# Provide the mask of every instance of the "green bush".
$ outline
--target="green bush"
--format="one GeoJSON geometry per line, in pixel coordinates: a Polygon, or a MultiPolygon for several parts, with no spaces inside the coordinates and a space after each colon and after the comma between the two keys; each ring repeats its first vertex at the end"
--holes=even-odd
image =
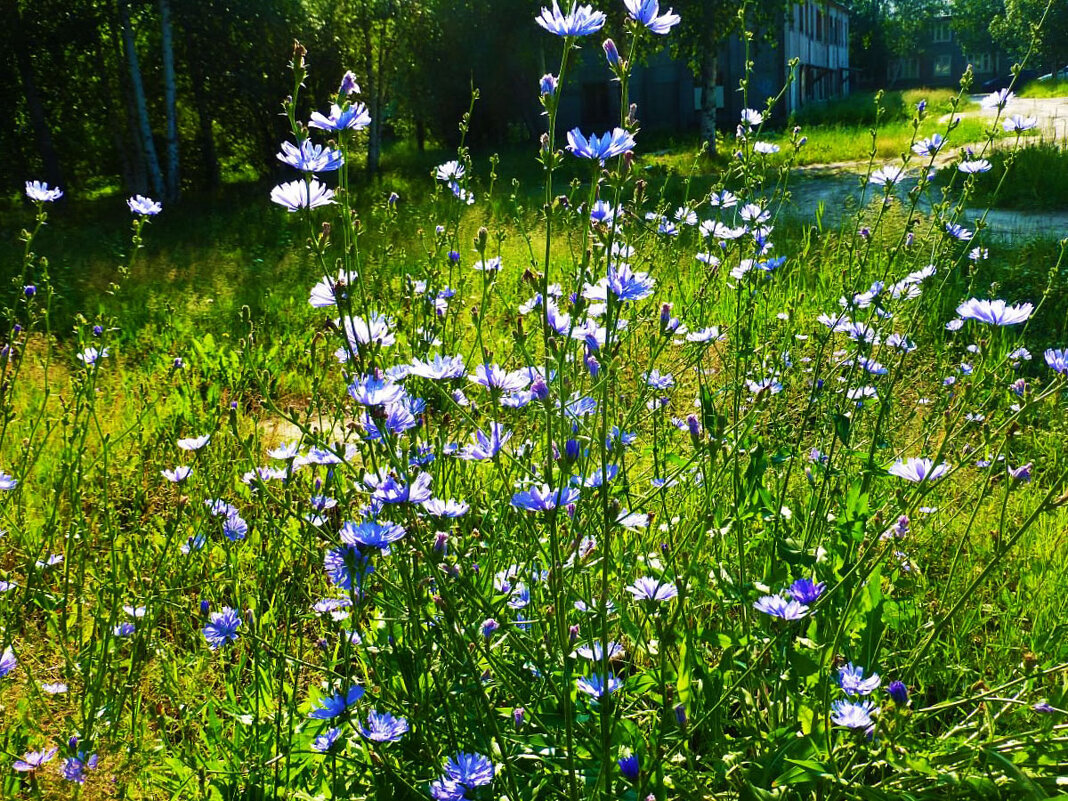
{"type": "Polygon", "coordinates": [[[917,103],[926,98],[928,114],[941,116],[953,110],[952,102],[956,95],[951,89],[917,88],[903,91],[885,91],[877,100],[877,93],[857,93],[841,98],[809,105],[795,115],[796,123],[805,124],[875,125],[879,105],[884,109],[882,122],[907,122],[914,116],[917,103]]]}
{"type": "Polygon", "coordinates": [[[991,205],[997,208],[1029,210],[1047,210],[1068,209],[1068,150],[1057,143],[1048,141],[1040,141],[1014,152],[996,151],[988,158],[993,167],[989,172],[979,175],[972,201],[979,205],[991,205]],[[1011,164],[1010,179],[995,198],[995,192],[1007,168],[1011,164]]]}

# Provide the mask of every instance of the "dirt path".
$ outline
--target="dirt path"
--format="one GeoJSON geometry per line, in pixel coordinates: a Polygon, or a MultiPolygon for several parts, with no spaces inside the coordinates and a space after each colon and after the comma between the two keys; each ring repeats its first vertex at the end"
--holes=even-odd
{"type": "MultiPolygon", "coordinates": [[[[785,211],[798,217],[810,219],[820,202],[824,204],[824,220],[833,225],[857,208],[863,189],[859,180],[869,167],[866,161],[801,166],[792,172],[791,202],[785,211]]],[[[986,221],[989,235],[1006,239],[1025,239],[1039,236],[1058,238],[1068,237],[1068,210],[1036,212],[994,209],[987,214],[986,221]]],[[[1032,99],[1013,98],[1002,113],[1002,120],[1014,114],[1037,117],[1040,134],[1047,139],[1056,137],[1068,144],[1068,97],[1032,99]]],[[[940,168],[956,160],[959,148],[944,151],[936,158],[935,165],[940,168]]],[[[983,109],[977,106],[965,112],[961,116],[983,117],[993,121],[997,109],[983,109]]],[[[916,183],[916,176],[902,180],[895,193],[902,198],[916,183]]],[[[983,209],[970,208],[965,211],[964,220],[973,221],[983,215],[983,209]]],[[[872,198],[875,187],[868,187],[864,200],[872,198]]],[[[930,209],[930,203],[921,200],[921,209],[930,209]]],[[[978,103],[983,97],[978,95],[972,98],[978,103]]]]}
{"type": "MultiPolygon", "coordinates": [[[[790,186],[791,201],[784,211],[794,217],[811,220],[818,205],[823,202],[825,224],[835,225],[857,208],[863,191],[859,171],[839,170],[820,174],[809,173],[795,177],[790,186]]],[[[986,217],[987,235],[1002,239],[1057,238],[1068,237],[1068,210],[1035,212],[1000,209],[991,209],[986,217]]],[[[904,197],[917,181],[914,177],[902,180],[895,193],[899,199],[904,197]]],[[[984,214],[984,209],[967,208],[962,218],[970,225],[984,214]]],[[[867,201],[881,193],[881,187],[868,187],[863,199],[867,201]]],[[[921,199],[920,208],[927,212],[931,203],[921,199]]]]}
{"type": "MultiPolygon", "coordinates": [[[[1023,117],[1035,117],[1038,121],[1038,129],[1044,138],[1068,141],[1068,96],[1057,98],[1014,98],[1008,103],[1001,116],[1002,120],[1013,115],[1019,115],[1023,117]]],[[[997,114],[997,109],[976,108],[961,113],[965,117],[979,117],[993,121],[997,114]]],[[[976,95],[971,98],[978,103],[982,100],[983,95],[976,95]]]]}

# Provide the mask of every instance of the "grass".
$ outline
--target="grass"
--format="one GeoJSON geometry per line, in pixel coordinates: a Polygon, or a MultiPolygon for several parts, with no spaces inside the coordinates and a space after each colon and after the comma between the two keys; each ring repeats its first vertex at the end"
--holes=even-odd
{"type": "Polygon", "coordinates": [[[1025,98],[1055,98],[1068,97],[1068,80],[1033,81],[1029,83],[1016,93],[1019,96],[1025,98]]]}
{"type": "MultiPolygon", "coordinates": [[[[953,207],[924,212],[876,199],[835,225],[777,216],[786,153],[766,163],[735,141],[744,157],[696,164],[694,148],[601,165],[568,158],[547,191],[518,154],[466,162],[470,207],[427,174],[440,154],[391,153],[404,168],[338,195],[339,203],[305,215],[271,207],[264,184],[237,185],[134,225],[100,199],[49,217],[25,257],[9,224],[0,255],[18,274],[3,302],[8,334],[0,368],[3,551],[0,630],[18,662],[0,677],[0,749],[8,760],[52,745],[61,753],[45,770],[0,773],[3,798],[65,797],[58,762],[98,753],[82,797],[232,799],[422,799],[456,753],[480,753],[493,763],[462,796],[541,798],[991,799],[1054,795],[1065,772],[1059,717],[1068,704],[1068,645],[1063,618],[1068,521],[1067,383],[1040,354],[1068,342],[1068,272],[1058,244],[962,242],[945,235],[953,207]],[[1020,325],[947,324],[971,295],[1036,305],[1020,325]],[[840,668],[849,662],[882,677],[864,725],[841,725],[841,706],[859,700],[840,668]],[[824,585],[795,621],[759,612],[801,578],[824,585]],[[658,216],[687,202],[701,218],[746,231],[707,238],[689,224],[660,234],[658,216]],[[396,372],[435,354],[462,355],[467,369],[454,378],[396,372]],[[395,742],[373,741],[361,732],[373,707],[408,721],[395,742]],[[916,455],[949,466],[944,476],[913,483],[886,468],[916,455]],[[412,498],[426,478],[435,497],[466,502],[466,513],[447,518],[412,498]],[[590,226],[592,192],[626,209],[616,226],[590,226]],[[466,377],[482,362],[512,371],[493,392],[466,377]],[[543,483],[560,508],[528,511],[519,492],[543,483]],[[388,550],[368,544],[374,521],[403,527],[388,550]],[[321,701],[356,686],[365,694],[324,719],[321,701]],[[241,618],[226,643],[211,633],[225,609],[241,618]],[[543,299],[554,295],[571,322],[552,329],[543,299]],[[619,686],[597,699],[584,682],[600,674],[619,686]],[[713,208],[711,189],[736,192],[739,206],[713,208]],[[303,455],[296,464],[272,449],[292,439],[303,455]],[[845,311],[859,326],[835,332],[825,324],[845,311]],[[638,757],[636,779],[621,772],[617,759],[638,757]],[[908,700],[886,694],[891,679],[907,684],[908,700]],[[179,483],[161,474],[183,464],[193,471],[179,483]],[[351,340],[334,320],[359,315],[351,340]],[[607,257],[621,236],[633,252],[607,257]],[[645,578],[659,600],[638,600],[645,578]],[[1029,481],[1007,472],[1031,462],[1029,481]],[[497,273],[473,266],[499,256],[497,273]],[[622,654],[595,656],[609,642],[622,654]]],[[[964,125],[949,133],[957,146],[971,141],[964,125]]]]}
{"type": "MultiPolygon", "coordinates": [[[[878,93],[874,92],[854,93],[846,97],[811,103],[803,107],[795,116],[796,123],[803,125],[820,125],[847,126],[857,128],[870,127],[876,124],[877,118],[885,124],[910,123],[915,115],[917,105],[922,101],[926,101],[928,114],[936,117],[951,113],[954,109],[954,100],[959,96],[956,91],[940,88],[917,88],[906,90],[886,90],[878,93]],[[880,108],[882,113],[876,114],[880,108]]],[[[964,111],[974,104],[965,97],[956,106],[956,111],[964,111]]]]}
{"type": "Polygon", "coordinates": [[[1016,151],[994,150],[990,157],[992,170],[978,176],[972,202],[981,206],[992,205],[999,208],[1033,211],[1068,211],[1068,150],[1060,143],[1039,141],[1030,143],[1016,151]],[[994,195],[1008,168],[1011,180],[998,196],[994,195]]]}

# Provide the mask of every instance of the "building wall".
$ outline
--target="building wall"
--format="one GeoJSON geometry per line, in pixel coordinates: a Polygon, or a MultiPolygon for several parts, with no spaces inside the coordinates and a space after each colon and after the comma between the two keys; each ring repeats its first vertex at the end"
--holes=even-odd
{"type": "MultiPolygon", "coordinates": [[[[630,101],[638,105],[638,116],[643,130],[685,130],[697,127],[698,123],[693,77],[685,63],[673,60],[665,49],[659,52],[646,65],[636,65],[631,75],[629,91],[630,101]]],[[[602,132],[620,124],[619,88],[606,64],[600,48],[583,48],[574,74],[577,82],[577,91],[569,91],[564,94],[559,113],[559,125],[563,131],[579,125],[584,131],[602,132]]]]}
{"type": "MultiPolygon", "coordinates": [[[[791,73],[790,61],[798,59],[793,81],[775,112],[780,118],[788,116],[808,104],[846,95],[850,93],[849,34],[849,15],[845,8],[832,0],[809,0],[788,8],[779,22],[780,34],[773,42],[755,41],[750,44],[750,57],[755,66],[750,81],[748,106],[763,107],[766,98],[778,95],[791,73]]],[[[735,124],[744,105],[736,86],[745,66],[745,51],[741,38],[733,37],[725,46],[720,57],[723,67],[724,102],[719,115],[720,124],[735,124]]]]}
{"type": "Polygon", "coordinates": [[[799,60],[794,81],[787,95],[787,113],[792,113],[808,103],[848,95],[850,90],[849,39],[849,15],[845,8],[836,3],[808,1],[792,6],[787,10],[783,36],[784,71],[789,70],[789,61],[796,56],[799,60]]]}
{"type": "MultiPolygon", "coordinates": [[[[832,0],[809,0],[790,7],[776,22],[777,35],[771,42],[759,39],[750,44],[749,57],[754,63],[746,99],[739,90],[739,81],[744,73],[746,57],[743,39],[735,35],[722,45],[719,56],[717,124],[734,126],[744,106],[763,108],[767,99],[778,95],[790,74],[789,61],[799,59],[795,79],[775,113],[782,118],[808,104],[850,93],[849,44],[849,16],[845,8],[832,0]]],[[[686,64],[672,59],[665,47],[646,64],[636,66],[631,78],[630,101],[638,105],[638,116],[643,130],[690,130],[698,128],[702,88],[698,86],[686,64]]],[[[575,69],[578,91],[567,91],[560,107],[560,124],[562,131],[578,125],[586,132],[608,130],[620,122],[618,89],[599,47],[584,47],[575,69]]]]}
{"type": "Polygon", "coordinates": [[[969,63],[973,66],[974,77],[973,87],[997,76],[1007,74],[1012,61],[1001,51],[992,45],[990,50],[973,54],[965,53],[951,25],[952,18],[948,15],[937,17],[931,21],[917,45],[915,54],[894,60],[889,64],[886,77],[887,84],[893,88],[932,87],[957,87],[969,63]]]}

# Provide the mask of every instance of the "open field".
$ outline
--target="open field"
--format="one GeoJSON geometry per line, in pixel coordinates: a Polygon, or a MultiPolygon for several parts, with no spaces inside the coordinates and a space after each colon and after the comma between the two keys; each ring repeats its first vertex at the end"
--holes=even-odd
{"type": "MultiPolygon", "coordinates": [[[[891,118],[864,141],[862,112],[844,108],[798,132],[771,130],[752,109],[715,158],[683,145],[646,152],[641,131],[618,130],[589,141],[554,128],[565,77],[542,97],[552,148],[494,156],[385,153],[386,177],[364,182],[354,165],[365,135],[360,125],[309,134],[297,95],[286,103],[296,141],[279,185],[238,184],[173,207],[107,197],[54,210],[46,189],[5,213],[0,259],[9,266],[0,364],[0,798],[159,799],[751,799],[793,801],[1058,798],[1068,771],[1068,571],[1068,242],[993,236],[968,210],[1023,188],[1043,167],[1001,177],[1002,157],[1027,164],[1021,140],[978,115],[953,124],[954,100],[938,95],[918,118],[913,94],[893,98],[891,118]],[[868,159],[854,192],[791,208],[800,166],[868,159]],[[965,150],[993,130],[990,173],[962,171],[965,150]]],[[[336,122],[355,109],[342,91],[311,100],[336,122]]]]}

